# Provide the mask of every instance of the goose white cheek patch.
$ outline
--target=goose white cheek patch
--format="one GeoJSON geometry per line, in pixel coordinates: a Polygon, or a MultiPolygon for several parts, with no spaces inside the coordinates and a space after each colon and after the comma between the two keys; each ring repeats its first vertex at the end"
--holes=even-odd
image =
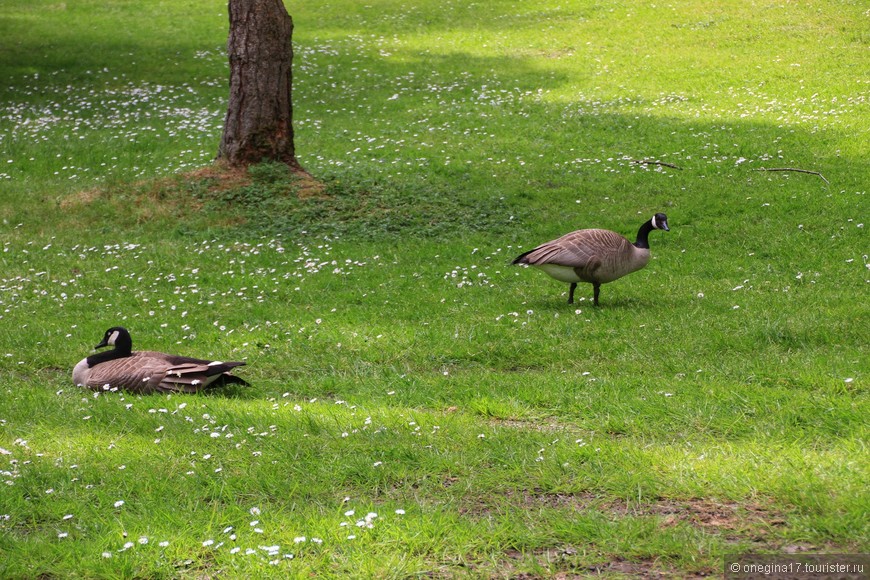
{"type": "Polygon", "coordinates": [[[655,229],[659,229],[659,227],[656,220],[656,216],[653,216],[651,219],[651,223],[653,228],[655,229]]]}

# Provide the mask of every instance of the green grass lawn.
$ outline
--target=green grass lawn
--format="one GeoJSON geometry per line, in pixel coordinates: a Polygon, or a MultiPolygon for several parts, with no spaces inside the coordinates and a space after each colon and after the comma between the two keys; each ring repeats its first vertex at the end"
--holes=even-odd
{"type": "Polygon", "coordinates": [[[764,552],[856,553],[870,550],[868,351],[870,340],[870,242],[867,235],[870,132],[867,6],[857,1],[640,4],[612,2],[318,2],[287,5],[295,20],[294,111],[298,159],[323,185],[316,190],[269,163],[237,176],[206,169],[217,152],[227,93],[225,6],[202,2],[13,2],[0,13],[0,355],[0,576],[5,578],[134,577],[400,577],[679,576],[721,574],[725,554],[764,552]],[[149,396],[82,391],[71,382],[71,369],[114,324],[129,328],[136,348],[249,363],[237,372],[252,385],[195,395],[149,396]],[[603,287],[598,309],[586,284],[567,306],[567,287],[537,271],[508,265],[516,254],[574,229],[603,226],[633,238],[640,224],[658,210],[668,214],[671,232],[651,235],[653,259],[646,269],[603,287]],[[822,173],[769,172],[782,167],[822,173]]]}

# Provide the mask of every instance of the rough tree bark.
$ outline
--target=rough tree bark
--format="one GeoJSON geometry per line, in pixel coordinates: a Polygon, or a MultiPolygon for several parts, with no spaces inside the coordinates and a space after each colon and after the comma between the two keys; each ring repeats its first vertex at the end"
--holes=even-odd
{"type": "Polygon", "coordinates": [[[282,161],[297,170],[301,169],[296,159],[292,121],[292,37],[293,23],[281,0],[228,0],[230,27],[227,45],[230,67],[230,91],[228,108],[217,158],[233,166],[244,166],[266,160],[282,161]]]}

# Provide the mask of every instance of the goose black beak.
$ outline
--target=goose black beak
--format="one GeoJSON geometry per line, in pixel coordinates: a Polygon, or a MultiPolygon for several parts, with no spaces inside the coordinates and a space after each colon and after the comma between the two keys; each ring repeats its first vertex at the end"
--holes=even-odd
{"type": "Polygon", "coordinates": [[[94,347],[94,349],[97,349],[109,346],[107,341],[105,340],[103,340],[103,341],[94,347]]]}

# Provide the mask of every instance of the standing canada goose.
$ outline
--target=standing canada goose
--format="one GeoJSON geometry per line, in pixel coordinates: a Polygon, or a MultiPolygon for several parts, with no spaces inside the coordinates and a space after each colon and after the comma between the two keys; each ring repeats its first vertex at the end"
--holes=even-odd
{"type": "Polygon", "coordinates": [[[640,227],[635,244],[616,232],[600,229],[587,229],[575,231],[523,253],[514,260],[512,264],[524,264],[538,267],[550,276],[560,281],[570,283],[568,303],[573,304],[575,290],[578,282],[592,283],[594,290],[594,304],[598,307],[601,284],[611,282],[646,266],[650,258],[648,235],[654,229],[669,231],[666,214],[658,213],[640,227]]]}
{"type": "Polygon", "coordinates": [[[245,362],[230,362],[210,361],[149,351],[132,352],[132,341],[129,333],[124,327],[113,327],[107,330],[102,341],[94,349],[115,346],[112,350],[97,353],[80,361],[73,369],[73,381],[78,386],[84,386],[94,390],[119,389],[141,394],[160,392],[175,392],[194,393],[206,388],[231,383],[247,385],[246,381],[229,373],[234,367],[245,365],[245,362]]]}

